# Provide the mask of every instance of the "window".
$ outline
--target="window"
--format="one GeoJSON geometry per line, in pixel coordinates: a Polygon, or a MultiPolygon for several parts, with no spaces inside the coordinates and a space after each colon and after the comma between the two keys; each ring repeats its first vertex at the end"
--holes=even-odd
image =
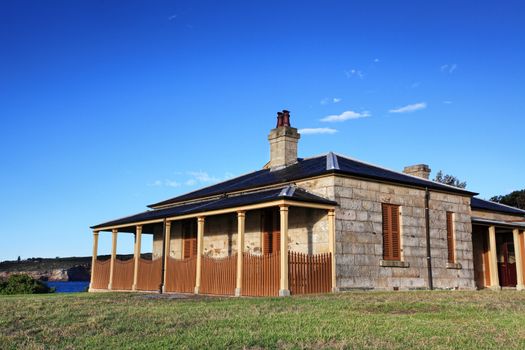
{"type": "Polygon", "coordinates": [[[262,247],[264,255],[269,254],[276,253],[280,251],[280,223],[279,210],[275,208],[264,211],[261,218],[261,227],[263,242],[262,247]]]}
{"type": "Polygon", "coordinates": [[[182,231],[183,237],[183,258],[185,259],[193,257],[197,255],[197,226],[195,220],[189,220],[183,222],[182,227],[183,233],[182,231]]]}
{"type": "Polygon", "coordinates": [[[448,263],[452,263],[451,264],[455,263],[455,255],[454,234],[454,213],[450,212],[446,213],[447,235],[447,239],[448,259],[448,263]]]}
{"type": "Polygon", "coordinates": [[[392,260],[399,261],[401,260],[400,247],[399,206],[390,204],[382,204],[383,226],[383,260],[392,260]]]}

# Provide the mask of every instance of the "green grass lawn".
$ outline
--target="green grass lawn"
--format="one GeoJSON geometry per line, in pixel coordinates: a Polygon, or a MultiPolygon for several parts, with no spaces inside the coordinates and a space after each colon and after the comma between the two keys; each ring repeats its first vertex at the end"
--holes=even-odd
{"type": "Polygon", "coordinates": [[[525,348],[525,293],[512,291],[496,292],[358,292],[306,297],[276,298],[199,298],[177,299],[160,298],[142,294],[90,293],[17,296],[0,296],[0,349],[40,349],[59,348],[72,349],[95,348],[103,349],[224,348],[412,348],[525,348]]]}

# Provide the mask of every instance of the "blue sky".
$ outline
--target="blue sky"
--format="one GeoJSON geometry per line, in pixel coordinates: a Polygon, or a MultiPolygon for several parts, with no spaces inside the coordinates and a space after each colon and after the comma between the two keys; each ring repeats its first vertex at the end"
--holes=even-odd
{"type": "MultiPolygon", "coordinates": [[[[441,169],[468,182],[468,188],[486,198],[525,188],[524,136],[525,82],[525,6],[518,1],[191,1],[0,1],[0,116],[2,124],[0,143],[0,239],[0,259],[90,255],[92,242],[90,225],[144,210],[146,205],[231,177],[261,168],[270,155],[266,136],[275,123],[275,112],[289,108],[293,126],[306,130],[300,140],[299,155],[305,157],[332,151],[397,170],[414,163],[427,163],[435,171],[441,169]]],[[[132,252],[131,238],[120,234],[119,254],[132,252]]],[[[100,253],[109,253],[110,234],[101,234],[100,253]]]]}

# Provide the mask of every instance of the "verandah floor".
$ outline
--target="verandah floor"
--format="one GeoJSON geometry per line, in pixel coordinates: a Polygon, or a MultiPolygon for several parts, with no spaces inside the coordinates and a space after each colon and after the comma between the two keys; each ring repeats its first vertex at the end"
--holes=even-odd
{"type": "Polygon", "coordinates": [[[525,349],[525,293],[512,291],[493,292],[489,291],[467,292],[355,292],[286,298],[211,298],[195,296],[177,300],[174,296],[148,295],[132,293],[82,293],[66,295],[0,296],[0,349],[71,348],[157,349],[172,348],[352,348],[376,348],[395,349],[418,348],[496,348],[525,349]]]}

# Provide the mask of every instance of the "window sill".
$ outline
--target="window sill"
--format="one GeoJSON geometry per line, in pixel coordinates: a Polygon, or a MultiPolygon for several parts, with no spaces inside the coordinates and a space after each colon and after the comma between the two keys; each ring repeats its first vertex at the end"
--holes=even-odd
{"type": "Polygon", "coordinates": [[[409,263],[404,261],[390,260],[380,260],[380,266],[383,267],[391,267],[406,268],[410,267],[410,264],[409,263]]]}
{"type": "Polygon", "coordinates": [[[446,268],[449,269],[462,269],[462,265],[459,263],[449,263],[449,261],[446,265],[446,268]]]}

